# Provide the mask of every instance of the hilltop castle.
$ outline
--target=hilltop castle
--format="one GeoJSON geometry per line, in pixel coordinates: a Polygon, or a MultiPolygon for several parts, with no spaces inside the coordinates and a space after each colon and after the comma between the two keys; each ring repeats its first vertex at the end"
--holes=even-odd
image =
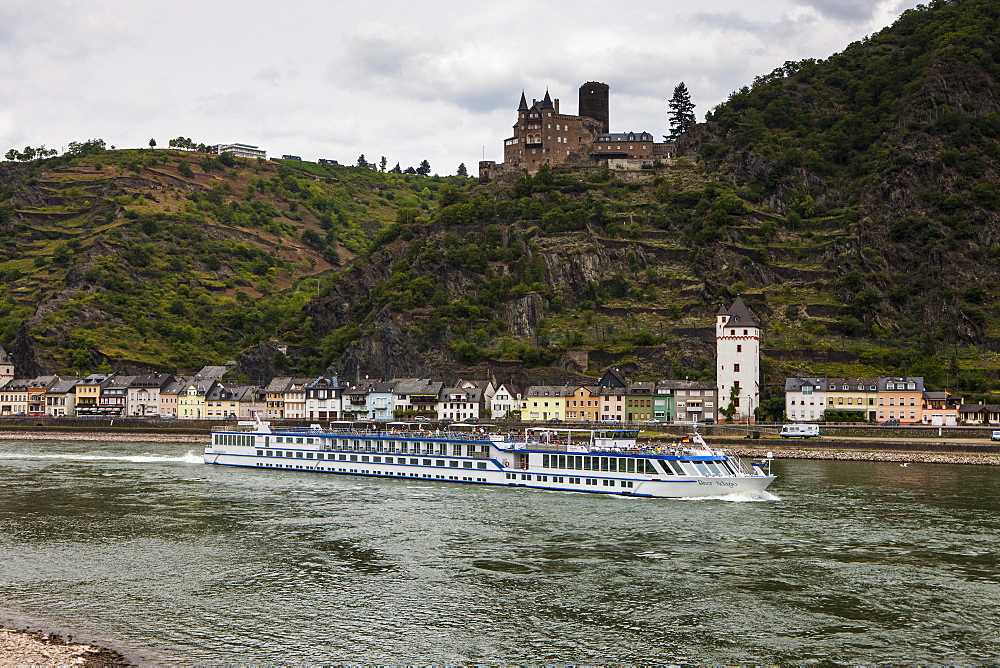
{"type": "Polygon", "coordinates": [[[506,173],[527,171],[534,174],[542,165],[591,164],[607,161],[606,165],[641,168],[655,160],[667,161],[673,157],[673,142],[655,143],[652,133],[644,132],[610,133],[609,86],[598,82],[587,82],[579,88],[579,115],[561,114],[559,98],[553,100],[547,90],[542,101],[533,99],[530,107],[522,91],[512,136],[504,140],[504,162],[480,161],[479,173],[481,178],[490,178],[506,173]]]}

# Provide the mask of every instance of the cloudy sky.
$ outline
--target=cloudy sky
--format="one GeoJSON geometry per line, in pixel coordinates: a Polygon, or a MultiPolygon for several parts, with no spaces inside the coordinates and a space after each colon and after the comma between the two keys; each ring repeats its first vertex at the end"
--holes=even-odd
{"type": "Polygon", "coordinates": [[[120,148],[146,146],[151,137],[161,146],[180,135],[205,143],[240,142],[259,145],[271,155],[294,154],[307,159],[330,158],[353,164],[360,154],[407,167],[429,159],[434,172],[451,175],[463,161],[473,174],[480,159],[502,160],[502,141],[510,132],[520,94],[541,99],[547,88],[565,113],[577,113],[577,88],[588,80],[611,85],[611,131],[668,132],[667,103],[677,82],[685,81],[700,117],[732,92],[786,61],[825,57],[890,24],[917,0],[511,0],[499,1],[397,0],[1,0],[0,5],[0,153],[28,145],[62,149],[71,141],[99,137],[120,148]]]}

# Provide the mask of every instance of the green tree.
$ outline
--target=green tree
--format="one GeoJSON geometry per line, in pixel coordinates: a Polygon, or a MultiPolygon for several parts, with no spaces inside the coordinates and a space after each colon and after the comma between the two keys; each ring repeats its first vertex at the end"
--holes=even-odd
{"type": "Polygon", "coordinates": [[[466,167],[464,163],[460,163],[457,170],[457,175],[465,177],[468,176],[468,172],[466,167]]]}
{"type": "Polygon", "coordinates": [[[733,417],[736,411],[736,401],[739,395],[739,387],[735,384],[731,387],[728,405],[724,408],[719,407],[718,412],[724,416],[728,420],[732,420],[733,417]]]}
{"type": "Polygon", "coordinates": [[[696,121],[693,111],[695,106],[691,101],[689,92],[683,80],[675,88],[672,97],[669,102],[670,114],[669,121],[671,128],[671,133],[668,139],[675,139],[695,125],[696,121]]]}
{"type": "Polygon", "coordinates": [[[150,138],[149,143],[148,141],[150,149],[154,149],[157,144],[155,138],[150,138]]]}
{"type": "Polygon", "coordinates": [[[357,162],[357,166],[360,167],[366,168],[368,167],[368,163],[366,159],[364,154],[361,154],[358,159],[357,162]]]}
{"type": "Polygon", "coordinates": [[[431,167],[428,161],[425,159],[421,161],[421,162],[418,168],[415,171],[419,174],[427,176],[431,171],[431,167]]]}
{"type": "Polygon", "coordinates": [[[379,167],[381,172],[385,173],[386,171],[387,164],[387,160],[385,156],[382,156],[380,160],[379,167]]]}
{"type": "Polygon", "coordinates": [[[400,164],[397,162],[395,166],[390,170],[390,173],[399,174],[403,173],[402,172],[400,164]]]}

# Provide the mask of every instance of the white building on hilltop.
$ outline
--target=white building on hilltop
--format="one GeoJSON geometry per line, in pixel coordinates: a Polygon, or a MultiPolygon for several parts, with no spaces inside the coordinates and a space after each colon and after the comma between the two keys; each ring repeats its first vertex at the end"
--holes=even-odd
{"type": "Polygon", "coordinates": [[[227,152],[236,157],[251,159],[259,158],[267,160],[267,150],[261,149],[257,146],[239,143],[230,143],[228,144],[219,144],[212,147],[215,153],[220,154],[227,152]]]}
{"type": "Polygon", "coordinates": [[[760,354],[761,328],[755,317],[739,296],[730,308],[721,307],[716,318],[718,403],[720,413],[729,406],[732,388],[737,386],[739,394],[732,400],[734,409],[733,419],[739,420],[754,416],[752,411],[760,405],[760,354]]]}

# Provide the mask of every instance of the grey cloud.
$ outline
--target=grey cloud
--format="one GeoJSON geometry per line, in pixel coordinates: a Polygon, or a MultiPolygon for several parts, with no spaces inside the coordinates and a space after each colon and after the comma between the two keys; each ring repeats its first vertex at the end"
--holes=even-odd
{"type": "Polygon", "coordinates": [[[814,9],[824,17],[848,23],[861,23],[872,20],[879,8],[877,3],[870,0],[803,0],[804,4],[814,9]]]}

